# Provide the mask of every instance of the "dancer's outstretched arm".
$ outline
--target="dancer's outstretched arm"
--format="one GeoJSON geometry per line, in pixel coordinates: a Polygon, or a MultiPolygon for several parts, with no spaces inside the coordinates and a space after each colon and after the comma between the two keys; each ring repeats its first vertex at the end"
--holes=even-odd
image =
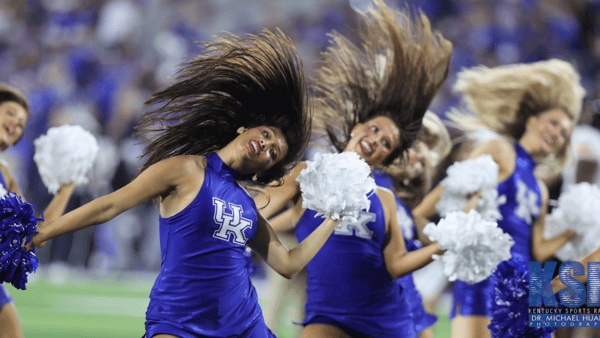
{"type": "Polygon", "coordinates": [[[33,236],[32,241],[27,245],[28,249],[38,246],[47,240],[91,226],[104,223],[112,219],[128,209],[158,197],[165,197],[171,193],[176,193],[178,189],[186,189],[191,176],[202,184],[204,179],[205,167],[199,168],[201,164],[191,156],[177,156],[158,162],[145,170],[129,184],[110,194],[94,200],[70,212],[51,223],[39,229],[37,235],[33,236]]]}

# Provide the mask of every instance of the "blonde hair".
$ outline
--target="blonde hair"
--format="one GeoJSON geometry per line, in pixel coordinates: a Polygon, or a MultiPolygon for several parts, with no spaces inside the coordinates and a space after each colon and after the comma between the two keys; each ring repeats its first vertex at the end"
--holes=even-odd
{"type": "MultiPolygon", "coordinates": [[[[480,66],[461,71],[453,88],[455,92],[461,94],[465,105],[464,109],[453,109],[448,115],[452,125],[465,132],[471,138],[476,130],[487,129],[495,132],[514,142],[518,141],[525,132],[525,124],[528,118],[553,109],[559,109],[565,112],[573,122],[577,122],[581,113],[583,99],[586,93],[580,82],[580,76],[570,63],[556,59],[532,63],[508,65],[491,68],[480,66]]],[[[559,173],[568,162],[570,157],[568,141],[556,156],[548,156],[536,167],[536,172],[545,177],[559,173]]]]}
{"type": "Polygon", "coordinates": [[[435,153],[435,158],[429,158],[431,166],[435,167],[450,153],[452,146],[452,140],[446,127],[440,118],[434,113],[430,111],[427,111],[423,120],[423,133],[420,139],[427,145],[431,152],[435,153]]]}
{"type": "Polygon", "coordinates": [[[396,181],[395,192],[398,197],[411,208],[415,207],[421,202],[425,195],[431,188],[434,176],[436,175],[439,164],[447,157],[451,150],[452,146],[452,141],[447,129],[441,119],[434,112],[428,111],[424,114],[422,133],[418,139],[425,143],[429,149],[429,154],[423,172],[417,177],[409,178],[405,169],[409,164],[404,160],[398,159],[388,167],[378,169],[385,171],[394,177],[396,181]]]}
{"type": "Polygon", "coordinates": [[[343,151],[349,139],[352,128],[358,123],[365,122],[378,116],[385,116],[391,119],[401,131],[401,146],[386,159],[387,165],[407,149],[418,135],[424,115],[435,94],[448,75],[452,45],[449,41],[444,39],[440,33],[432,30],[430,22],[424,14],[420,12],[413,18],[408,10],[398,11],[390,9],[380,0],[374,0],[375,6],[364,18],[364,24],[360,30],[360,47],[354,44],[336,32],[329,34],[331,45],[322,55],[322,66],[318,69],[313,88],[316,106],[314,123],[318,127],[314,135],[324,137],[339,151],[343,151]]]}

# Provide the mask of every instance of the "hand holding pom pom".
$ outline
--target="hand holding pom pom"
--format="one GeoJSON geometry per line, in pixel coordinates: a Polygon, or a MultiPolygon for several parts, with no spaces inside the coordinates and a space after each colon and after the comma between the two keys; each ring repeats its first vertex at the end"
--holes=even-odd
{"type": "Polygon", "coordinates": [[[584,235],[590,230],[600,226],[600,188],[587,182],[583,182],[578,184],[568,186],[558,199],[558,206],[554,209],[552,213],[554,217],[562,221],[569,228],[575,231],[580,235],[584,235]]]}
{"type": "Polygon", "coordinates": [[[511,258],[510,249],[514,243],[512,237],[501,230],[496,223],[484,220],[478,212],[471,210],[468,214],[461,212],[451,212],[436,225],[431,223],[424,228],[423,233],[433,241],[437,241],[440,248],[447,251],[441,256],[435,254],[433,259],[440,259],[444,265],[444,272],[450,281],[460,280],[472,284],[480,282],[489,277],[500,262],[511,258]]]}
{"type": "Polygon", "coordinates": [[[492,318],[489,327],[493,338],[532,337],[549,337],[550,333],[556,331],[551,327],[529,327],[528,308],[529,310],[529,274],[527,270],[520,261],[515,261],[511,260],[500,263],[492,276],[494,284],[494,298],[492,304],[492,318]]]}
{"type": "Polygon", "coordinates": [[[43,219],[37,219],[34,214],[33,205],[22,201],[21,198],[11,191],[9,194],[0,199],[0,282],[8,282],[18,289],[24,289],[27,282],[27,274],[36,270],[38,266],[37,260],[33,250],[27,252],[23,244],[27,244],[31,240],[31,236],[36,230],[38,221],[43,221],[43,219]]]}
{"type": "Polygon", "coordinates": [[[65,125],[60,127],[50,128],[46,135],[41,136],[34,141],[35,149],[34,161],[36,162],[41,177],[44,184],[52,194],[56,194],[60,188],[62,184],[67,184],[73,182],[76,184],[83,184],[88,182],[86,175],[96,158],[99,149],[97,140],[92,134],[86,131],[80,126],[65,125]]]}
{"type": "Polygon", "coordinates": [[[307,168],[302,170],[297,180],[300,184],[303,199],[302,207],[316,210],[318,215],[331,216],[332,219],[336,220],[343,216],[357,217],[360,210],[369,209],[370,205],[368,194],[374,190],[376,186],[374,180],[370,177],[371,167],[354,152],[346,152],[338,154],[316,154],[314,161],[307,162],[307,168]]]}
{"type": "Polygon", "coordinates": [[[490,155],[484,155],[477,158],[455,163],[447,169],[447,177],[442,180],[441,185],[445,188],[439,201],[436,205],[437,212],[443,217],[452,212],[461,211],[468,205],[468,196],[479,191],[481,192],[481,197],[477,205],[476,210],[480,212],[485,220],[492,221],[502,219],[498,207],[506,202],[505,196],[498,196],[496,188],[498,172],[498,165],[495,163],[490,155]]]}
{"type": "Polygon", "coordinates": [[[477,158],[466,160],[452,164],[447,170],[447,177],[441,183],[446,190],[464,195],[467,195],[486,188],[495,188],[499,168],[490,155],[483,155],[477,158]]]}
{"type": "Polygon", "coordinates": [[[588,254],[596,249],[598,245],[597,239],[600,234],[600,189],[595,185],[584,182],[577,184],[568,186],[558,199],[557,206],[546,219],[546,224],[544,228],[544,236],[548,239],[558,236],[564,231],[570,229],[578,234],[554,254],[559,258],[564,261],[576,260],[588,254]]]}

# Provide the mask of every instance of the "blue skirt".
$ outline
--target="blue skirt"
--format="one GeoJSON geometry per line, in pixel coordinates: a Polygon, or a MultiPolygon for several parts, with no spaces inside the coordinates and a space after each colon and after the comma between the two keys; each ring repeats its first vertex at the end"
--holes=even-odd
{"type": "Polygon", "coordinates": [[[4,285],[0,284],[0,307],[1,307],[8,303],[14,302],[14,300],[9,294],[4,285]]]}
{"type": "Polygon", "coordinates": [[[494,286],[492,278],[489,278],[481,282],[474,284],[470,284],[460,281],[455,281],[453,291],[453,302],[449,319],[453,319],[458,314],[462,316],[479,316],[492,317],[492,306],[494,286]]]}

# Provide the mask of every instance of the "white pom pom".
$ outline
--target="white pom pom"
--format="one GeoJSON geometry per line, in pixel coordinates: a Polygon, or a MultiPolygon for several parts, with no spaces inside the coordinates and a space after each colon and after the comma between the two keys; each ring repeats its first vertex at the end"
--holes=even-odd
{"type": "Polygon", "coordinates": [[[560,259],[564,261],[576,260],[594,251],[598,246],[597,239],[600,234],[600,189],[595,185],[590,184],[586,182],[581,183],[568,186],[558,199],[557,206],[546,219],[544,230],[544,237],[548,239],[558,236],[559,234],[568,229],[575,231],[578,235],[554,254],[560,259]]]}
{"type": "Polygon", "coordinates": [[[315,155],[314,161],[307,161],[307,168],[302,170],[297,180],[300,184],[303,201],[302,206],[317,211],[317,215],[331,215],[332,219],[338,219],[342,216],[358,217],[359,210],[368,210],[371,205],[367,195],[374,190],[376,186],[374,180],[370,177],[371,167],[354,152],[345,152],[338,154],[327,154],[319,153],[315,155]]]}
{"type": "Polygon", "coordinates": [[[483,155],[477,158],[455,163],[448,168],[446,177],[442,180],[441,184],[445,189],[441,196],[440,200],[436,205],[436,209],[440,216],[444,217],[452,212],[461,211],[467,206],[468,200],[468,195],[478,191],[482,193],[476,209],[486,221],[494,221],[502,219],[498,207],[506,202],[506,196],[499,196],[496,189],[498,172],[499,168],[490,155],[483,155]]]}
{"type": "Polygon", "coordinates": [[[35,149],[34,160],[38,166],[38,170],[43,182],[48,189],[50,193],[54,194],[59,190],[61,185],[73,182],[76,184],[83,184],[88,182],[86,175],[92,166],[99,150],[97,141],[95,137],[80,126],[65,125],[60,127],[54,127],[49,129],[46,135],[41,136],[34,141],[35,149]]]}
{"type": "Polygon", "coordinates": [[[426,226],[423,231],[432,241],[438,241],[438,245],[447,251],[441,256],[434,254],[434,258],[443,261],[445,275],[449,277],[450,281],[460,280],[472,284],[480,282],[489,277],[500,262],[511,258],[510,249],[514,243],[512,237],[504,232],[498,227],[497,223],[484,220],[478,212],[471,210],[468,214],[463,212],[451,212],[436,225],[431,223],[426,226]]]}
{"type": "Polygon", "coordinates": [[[585,182],[568,186],[558,199],[558,207],[552,212],[558,212],[562,221],[580,235],[586,234],[591,229],[600,225],[600,189],[595,185],[585,182]]]}
{"type": "Polygon", "coordinates": [[[441,217],[444,217],[453,212],[461,211],[467,206],[468,200],[466,195],[464,195],[446,190],[444,190],[439,200],[436,205],[436,210],[441,217]]]}
{"type": "Polygon", "coordinates": [[[490,221],[502,220],[503,218],[499,210],[499,206],[506,203],[506,196],[502,195],[498,197],[498,191],[494,188],[490,189],[483,189],[481,192],[481,197],[479,201],[476,209],[482,216],[485,220],[490,221]]]}
{"type": "Polygon", "coordinates": [[[499,167],[494,161],[491,155],[483,155],[477,158],[454,163],[447,170],[447,177],[443,179],[441,183],[446,190],[464,195],[467,195],[486,188],[496,188],[499,167]]]}

